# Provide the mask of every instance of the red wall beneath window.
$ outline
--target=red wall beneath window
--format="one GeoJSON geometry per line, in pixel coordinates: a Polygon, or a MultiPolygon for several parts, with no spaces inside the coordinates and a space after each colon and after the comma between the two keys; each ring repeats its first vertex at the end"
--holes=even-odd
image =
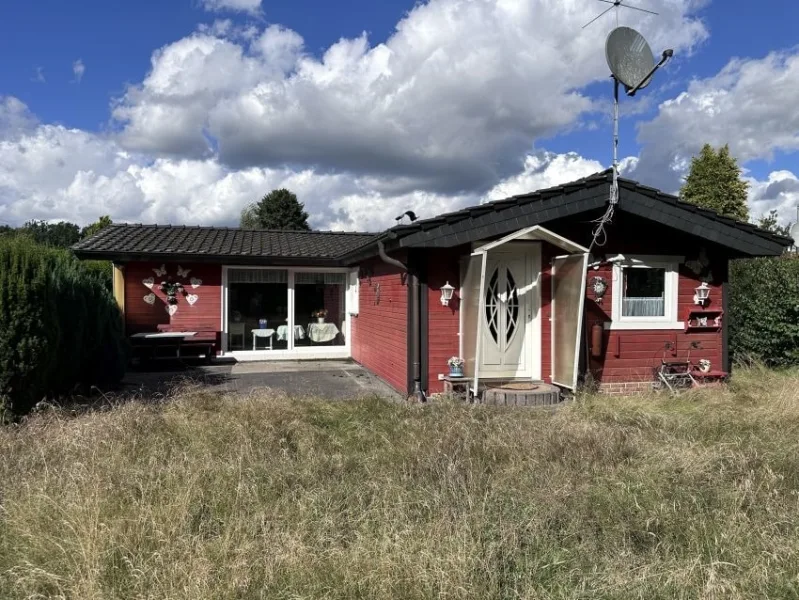
{"type": "Polygon", "coordinates": [[[177,263],[163,263],[167,270],[167,275],[184,284],[187,294],[195,294],[199,298],[193,306],[188,303],[185,295],[178,295],[178,311],[171,317],[166,311],[166,297],[158,288],[159,282],[166,278],[157,276],[152,269],[160,267],[162,263],[136,262],[125,264],[125,318],[127,334],[156,331],[157,326],[169,324],[174,328],[191,331],[212,331],[217,333],[217,352],[220,348],[221,310],[221,266],[202,264],[179,264],[184,268],[191,269],[187,278],[177,278],[177,263]],[[193,277],[203,280],[201,286],[193,290],[189,280],[193,277]],[[152,306],[142,299],[151,292],[155,294],[156,300],[152,306]],[[155,280],[151,291],[142,281],[151,277],[155,280]]]}
{"type": "MultiPolygon", "coordinates": [[[[362,263],[359,278],[359,315],[351,317],[353,359],[374,373],[394,388],[404,393],[407,391],[407,287],[404,274],[398,269],[377,259],[362,263]]],[[[405,261],[405,257],[397,255],[396,259],[405,261]]]]}

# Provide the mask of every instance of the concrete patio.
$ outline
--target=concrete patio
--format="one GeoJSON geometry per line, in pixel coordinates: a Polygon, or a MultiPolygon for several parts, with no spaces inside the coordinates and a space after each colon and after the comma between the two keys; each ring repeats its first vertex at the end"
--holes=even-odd
{"type": "Polygon", "coordinates": [[[129,372],[123,382],[125,392],[149,396],[166,394],[177,386],[195,383],[201,383],[213,391],[247,394],[253,390],[267,388],[300,397],[314,397],[337,400],[368,396],[378,396],[390,399],[399,399],[398,393],[355,362],[343,360],[326,360],[322,361],[283,361],[238,363],[189,366],[161,365],[155,370],[129,372]]]}

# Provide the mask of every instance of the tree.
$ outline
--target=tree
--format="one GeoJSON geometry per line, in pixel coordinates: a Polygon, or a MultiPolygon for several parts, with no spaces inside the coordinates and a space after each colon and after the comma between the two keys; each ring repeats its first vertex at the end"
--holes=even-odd
{"type": "Polygon", "coordinates": [[[760,217],[757,224],[759,228],[781,235],[788,237],[790,236],[790,232],[791,224],[784,225],[779,225],[778,218],[778,213],[776,209],[772,209],[766,214],[760,217]]]}
{"type": "Polygon", "coordinates": [[[295,194],[286,189],[277,189],[264,196],[261,200],[246,207],[241,214],[241,227],[255,229],[268,229],[309,231],[310,227],[307,221],[309,215],[304,209],[304,204],[299,202],[295,194]]]}
{"type": "Polygon", "coordinates": [[[50,223],[39,220],[30,220],[18,232],[28,236],[38,243],[47,246],[54,247],[67,248],[80,241],[80,230],[77,224],[63,221],[56,223],[50,223]]]}
{"type": "Polygon", "coordinates": [[[100,217],[97,221],[83,228],[80,233],[81,239],[87,238],[112,225],[113,222],[108,214],[100,217]]]}
{"type": "Polygon", "coordinates": [[[749,184],[740,178],[741,172],[736,160],[730,153],[727,144],[717,151],[710,144],[705,144],[699,154],[692,158],[690,171],[680,192],[680,198],[685,201],[715,211],[720,214],[742,221],[748,221],[747,193],[749,184]]]}

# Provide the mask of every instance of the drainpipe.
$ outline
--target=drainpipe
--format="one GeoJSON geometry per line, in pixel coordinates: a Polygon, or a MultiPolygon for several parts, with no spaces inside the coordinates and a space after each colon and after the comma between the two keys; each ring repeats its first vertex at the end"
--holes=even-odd
{"type": "Polygon", "coordinates": [[[421,387],[421,337],[420,322],[421,290],[418,277],[415,273],[411,272],[405,264],[400,261],[390,257],[386,254],[384,245],[382,240],[378,240],[377,244],[379,256],[383,262],[396,267],[407,273],[410,279],[411,290],[410,315],[410,326],[411,330],[410,349],[412,368],[413,384],[411,396],[420,402],[426,402],[426,397],[421,387]]]}

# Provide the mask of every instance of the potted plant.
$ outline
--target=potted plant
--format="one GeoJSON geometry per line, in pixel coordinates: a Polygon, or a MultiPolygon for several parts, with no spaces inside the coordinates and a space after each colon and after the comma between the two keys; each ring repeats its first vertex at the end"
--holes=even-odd
{"type": "Polygon", "coordinates": [[[321,324],[325,323],[325,319],[328,313],[327,309],[322,308],[313,312],[312,315],[313,316],[317,318],[317,322],[321,324]]]}
{"type": "Polygon", "coordinates": [[[459,357],[454,356],[447,360],[449,366],[450,376],[457,377],[463,377],[463,370],[464,360],[459,357]]]}
{"type": "Polygon", "coordinates": [[[177,294],[180,293],[184,293],[184,288],[182,284],[178,282],[174,282],[171,278],[161,282],[159,286],[160,291],[166,295],[168,304],[172,304],[173,305],[178,303],[177,294]]]}

